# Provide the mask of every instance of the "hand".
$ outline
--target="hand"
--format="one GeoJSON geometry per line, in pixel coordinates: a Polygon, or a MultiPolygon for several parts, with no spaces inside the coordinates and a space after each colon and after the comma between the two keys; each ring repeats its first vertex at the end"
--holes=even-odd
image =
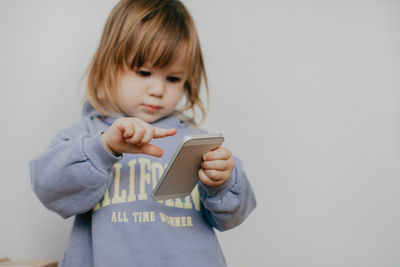
{"type": "Polygon", "coordinates": [[[234,160],[231,152],[228,148],[221,147],[213,151],[206,153],[203,157],[203,161],[201,164],[201,168],[198,173],[201,182],[209,186],[218,186],[222,184],[227,180],[228,180],[232,173],[234,166],[234,160]]]}
{"type": "Polygon", "coordinates": [[[160,157],[164,154],[161,148],[151,144],[150,143],[153,138],[162,138],[176,134],[177,130],[175,129],[164,129],[153,126],[138,118],[127,117],[118,119],[112,124],[108,130],[101,135],[101,139],[105,147],[113,154],[131,153],[138,154],[148,154],[156,157],[160,157]]]}

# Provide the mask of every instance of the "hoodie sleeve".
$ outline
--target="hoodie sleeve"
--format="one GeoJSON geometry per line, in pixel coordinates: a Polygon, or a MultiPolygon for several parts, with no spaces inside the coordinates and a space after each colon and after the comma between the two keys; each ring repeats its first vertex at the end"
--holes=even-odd
{"type": "Polygon", "coordinates": [[[49,148],[30,162],[29,165],[32,186],[33,190],[41,202],[49,209],[59,214],[65,219],[73,215],[84,213],[91,209],[102,198],[112,179],[112,167],[120,158],[113,155],[106,150],[103,145],[100,138],[100,132],[93,134],[87,132],[85,121],[81,120],[80,122],[65,130],[59,132],[49,148]]]}
{"type": "Polygon", "coordinates": [[[201,199],[205,209],[205,214],[210,223],[217,229],[220,231],[224,231],[232,228],[242,223],[245,219],[256,206],[256,201],[254,193],[245,173],[243,169],[243,164],[238,158],[234,158],[235,162],[235,167],[230,178],[223,184],[217,187],[208,186],[199,182],[199,190],[201,199]]]}

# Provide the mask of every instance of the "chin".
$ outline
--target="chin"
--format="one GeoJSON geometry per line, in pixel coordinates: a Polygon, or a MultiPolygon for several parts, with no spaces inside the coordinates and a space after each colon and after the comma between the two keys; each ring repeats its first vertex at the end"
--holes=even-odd
{"type": "Polygon", "coordinates": [[[148,123],[152,123],[158,120],[164,116],[159,115],[145,114],[139,117],[140,118],[146,122],[148,123]]]}

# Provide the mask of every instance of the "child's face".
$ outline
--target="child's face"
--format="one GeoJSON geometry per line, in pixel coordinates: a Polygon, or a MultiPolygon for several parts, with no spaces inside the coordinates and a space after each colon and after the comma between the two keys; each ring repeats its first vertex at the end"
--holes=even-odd
{"type": "Polygon", "coordinates": [[[123,73],[120,77],[120,90],[118,91],[116,99],[118,107],[127,115],[133,117],[137,117],[149,123],[151,123],[174,112],[177,105],[183,94],[184,86],[186,80],[185,67],[185,62],[182,55],[175,62],[164,68],[152,68],[150,63],[146,63],[141,67],[135,70],[123,73]]]}

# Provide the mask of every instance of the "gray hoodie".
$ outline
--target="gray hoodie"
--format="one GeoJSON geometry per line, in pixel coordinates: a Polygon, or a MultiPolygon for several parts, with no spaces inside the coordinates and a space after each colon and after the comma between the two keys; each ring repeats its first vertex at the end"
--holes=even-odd
{"type": "Polygon", "coordinates": [[[160,158],[139,154],[124,154],[118,158],[105,149],[100,139],[100,134],[110,126],[117,117],[102,117],[89,103],[85,103],[80,121],[70,127],[59,132],[48,149],[31,161],[29,165],[33,190],[44,206],[66,218],[75,216],[70,239],[60,266],[80,267],[181,266],[226,266],[225,260],[215,235],[213,228],[223,231],[239,225],[256,206],[255,196],[244,171],[240,160],[235,157],[235,167],[231,177],[222,186],[210,187],[199,182],[189,197],[155,202],[151,197],[151,192],[184,136],[191,134],[205,133],[205,131],[190,125],[177,112],[152,124],[162,128],[177,128],[177,134],[166,138],[155,139],[151,142],[164,150],[164,155],[160,158]]]}

